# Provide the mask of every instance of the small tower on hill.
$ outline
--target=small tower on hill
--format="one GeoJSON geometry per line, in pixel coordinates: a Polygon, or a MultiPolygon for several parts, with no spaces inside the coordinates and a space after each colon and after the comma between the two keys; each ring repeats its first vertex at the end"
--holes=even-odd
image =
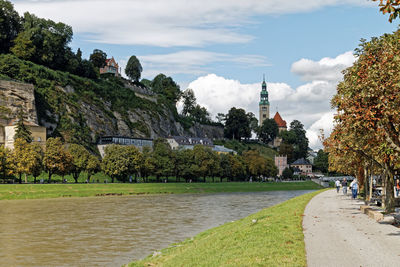
{"type": "Polygon", "coordinates": [[[265,80],[265,74],[263,78],[262,89],[260,94],[259,111],[259,125],[261,126],[264,120],[269,118],[270,105],[268,99],[268,95],[267,86],[265,80]]]}

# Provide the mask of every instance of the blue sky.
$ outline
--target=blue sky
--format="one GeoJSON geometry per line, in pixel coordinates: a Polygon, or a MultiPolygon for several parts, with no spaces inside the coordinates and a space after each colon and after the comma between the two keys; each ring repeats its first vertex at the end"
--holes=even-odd
{"type": "Polygon", "coordinates": [[[334,111],[330,109],[329,101],[335,91],[336,84],[342,79],[341,70],[351,65],[355,59],[351,52],[357,47],[361,38],[369,39],[396,30],[399,22],[389,23],[386,16],[379,13],[378,3],[365,0],[294,0],[290,1],[254,0],[208,0],[196,1],[174,0],[167,1],[117,0],[110,1],[86,0],[34,0],[12,1],[19,14],[27,11],[46,18],[67,23],[74,28],[74,38],[71,45],[74,50],[80,47],[85,58],[96,48],[101,49],[114,58],[123,66],[131,55],[136,55],[142,63],[144,70],[142,77],[150,79],[161,72],[171,76],[181,85],[181,89],[192,88],[195,92],[198,102],[208,108],[212,115],[221,112],[226,113],[233,106],[244,108],[257,114],[262,75],[266,74],[271,105],[271,117],[277,109],[287,122],[297,119],[304,123],[312,148],[321,147],[317,137],[319,129],[323,129],[328,135],[331,129],[334,111]]]}

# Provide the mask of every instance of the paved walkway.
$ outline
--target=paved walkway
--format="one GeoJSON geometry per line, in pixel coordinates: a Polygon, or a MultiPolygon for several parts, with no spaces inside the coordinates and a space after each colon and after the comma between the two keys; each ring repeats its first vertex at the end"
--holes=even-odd
{"type": "Polygon", "coordinates": [[[400,266],[400,228],[393,227],[390,223],[384,222],[378,223],[366,215],[361,213],[359,209],[363,202],[356,200],[351,200],[350,194],[344,196],[341,192],[337,195],[336,190],[328,190],[316,196],[310,201],[305,210],[303,223],[308,266],[338,266],[342,267],[351,266],[363,267],[370,266],[377,266],[381,267],[388,266],[400,266]]]}

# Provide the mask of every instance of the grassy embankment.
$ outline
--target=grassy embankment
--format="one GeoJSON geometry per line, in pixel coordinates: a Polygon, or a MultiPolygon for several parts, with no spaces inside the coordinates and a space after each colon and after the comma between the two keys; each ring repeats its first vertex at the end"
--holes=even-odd
{"type": "Polygon", "coordinates": [[[192,193],[205,193],[228,192],[250,192],[267,191],[290,190],[309,190],[320,189],[320,186],[310,181],[305,182],[271,183],[226,182],[220,183],[154,183],[124,184],[120,183],[116,184],[8,184],[0,185],[0,200],[11,199],[32,199],[45,198],[74,197],[100,196],[107,195],[128,195],[151,194],[169,194],[192,193]]]}
{"type": "Polygon", "coordinates": [[[306,260],[304,239],[302,225],[302,218],[305,207],[311,198],[321,191],[318,191],[300,196],[261,211],[247,217],[234,222],[227,223],[221,226],[203,232],[192,238],[162,250],[155,256],[149,256],[141,261],[133,262],[127,265],[131,267],[144,266],[306,266],[306,260]]]}

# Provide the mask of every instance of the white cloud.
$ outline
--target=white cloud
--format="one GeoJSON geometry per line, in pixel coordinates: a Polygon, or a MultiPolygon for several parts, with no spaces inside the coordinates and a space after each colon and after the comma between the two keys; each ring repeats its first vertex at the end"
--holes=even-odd
{"type": "Polygon", "coordinates": [[[19,0],[14,2],[16,10],[21,13],[28,11],[40,17],[49,18],[56,21],[61,21],[71,25],[76,33],[87,34],[88,39],[97,42],[116,44],[134,44],[166,47],[173,46],[201,46],[214,43],[242,43],[250,41],[254,37],[236,32],[239,26],[250,23],[253,16],[262,15],[270,15],[305,12],[328,6],[341,5],[364,5],[371,4],[364,0],[299,0],[285,1],[267,0],[263,1],[257,0],[207,0],[197,1],[175,0],[154,0],[150,1],[136,0],[115,0],[111,1],[99,0],[63,0],[55,1],[47,0],[37,1],[19,0]]]}
{"type": "Polygon", "coordinates": [[[144,70],[143,77],[153,77],[159,73],[163,73],[169,76],[176,74],[186,74],[203,75],[209,73],[208,65],[212,63],[218,63],[241,64],[250,67],[268,66],[267,60],[264,56],[252,55],[234,55],[223,53],[219,53],[197,50],[188,50],[165,54],[160,54],[139,56],[139,58],[145,71],[144,70]]]}
{"type": "Polygon", "coordinates": [[[323,58],[318,61],[314,61],[307,59],[302,59],[292,64],[291,71],[294,73],[299,75],[305,81],[331,81],[335,82],[339,81],[342,77],[341,71],[346,68],[352,65],[356,58],[351,51],[339,55],[335,58],[323,58]]]}
{"type": "MultiPolygon", "coordinates": [[[[306,77],[313,77],[316,79],[295,88],[285,83],[267,83],[267,88],[269,93],[270,107],[270,117],[273,117],[277,109],[282,117],[288,124],[292,121],[296,119],[300,121],[304,124],[310,143],[310,147],[316,149],[322,146],[318,139],[319,130],[323,129],[326,136],[329,136],[333,123],[333,115],[334,111],[330,109],[330,100],[336,91],[336,86],[338,82],[342,77],[341,71],[353,62],[350,52],[347,52],[334,58],[324,58],[317,62],[309,60],[306,61],[310,63],[303,70],[300,74],[306,77]],[[322,65],[327,66],[331,66],[329,75],[315,75],[320,69],[322,65]]],[[[261,88],[261,81],[253,84],[243,84],[236,80],[228,79],[213,74],[209,74],[198,78],[189,84],[189,88],[194,90],[198,103],[206,107],[214,117],[218,113],[227,113],[231,107],[243,108],[248,112],[253,112],[258,118],[258,107],[259,95],[261,88]]],[[[300,66],[298,63],[306,60],[304,59],[292,64],[300,66]]],[[[296,68],[297,71],[302,68],[296,68]]]]}

